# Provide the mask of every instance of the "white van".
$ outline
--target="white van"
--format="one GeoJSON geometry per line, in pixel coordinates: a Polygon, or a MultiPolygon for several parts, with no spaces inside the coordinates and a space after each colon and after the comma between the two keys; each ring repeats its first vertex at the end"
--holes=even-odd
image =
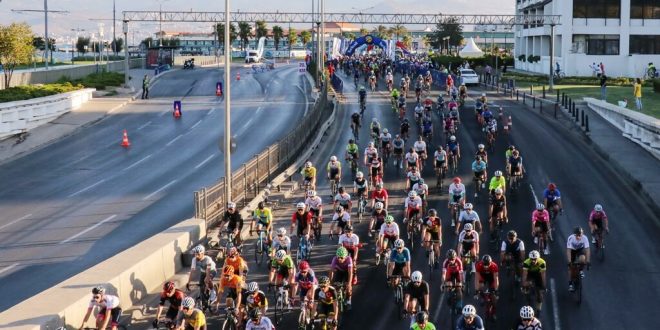
{"type": "Polygon", "coordinates": [[[246,60],[245,58],[246,63],[250,63],[252,62],[257,63],[261,61],[261,59],[262,59],[257,50],[248,50],[247,53],[246,60]]]}

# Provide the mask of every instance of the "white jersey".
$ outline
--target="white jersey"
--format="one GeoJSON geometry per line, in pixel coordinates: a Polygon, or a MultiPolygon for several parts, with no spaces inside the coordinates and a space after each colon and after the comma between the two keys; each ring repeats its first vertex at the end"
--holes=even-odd
{"type": "Polygon", "coordinates": [[[464,210],[460,212],[459,219],[459,223],[469,223],[480,222],[480,219],[476,211],[472,211],[468,213],[466,210],[464,210]]]}
{"type": "Polygon", "coordinates": [[[392,74],[388,74],[387,76],[386,74],[386,80],[389,81],[393,81],[393,76],[392,74]]]}
{"type": "Polygon", "coordinates": [[[426,150],[426,143],[423,141],[416,141],[414,144],[414,148],[417,153],[425,152],[426,150]]]}
{"type": "Polygon", "coordinates": [[[447,154],[445,150],[443,149],[439,151],[436,150],[434,154],[434,157],[436,160],[441,162],[446,160],[447,154]]]}
{"type": "Polygon", "coordinates": [[[384,142],[390,142],[392,140],[392,136],[391,133],[386,133],[388,134],[382,133],[381,132],[380,137],[381,141],[384,142]]]}
{"type": "Polygon", "coordinates": [[[385,223],[382,224],[380,230],[379,235],[384,236],[389,236],[393,237],[394,236],[398,237],[399,235],[399,228],[397,222],[393,222],[389,225],[385,223]]]}
{"type": "Polygon", "coordinates": [[[253,320],[249,320],[247,324],[245,329],[248,330],[275,330],[275,328],[273,324],[269,318],[265,316],[262,316],[259,322],[255,323],[253,320]]]}
{"type": "Polygon", "coordinates": [[[579,239],[576,238],[575,234],[571,234],[573,235],[570,235],[567,241],[567,248],[572,250],[587,249],[589,248],[589,241],[586,236],[587,235],[581,235],[581,238],[579,239]]]}
{"type": "Polygon", "coordinates": [[[112,295],[104,294],[103,299],[99,301],[97,301],[94,299],[90,300],[89,307],[89,308],[93,308],[97,306],[101,309],[105,308],[110,309],[111,309],[115,308],[119,306],[119,298],[116,296],[112,295]]]}
{"type": "Polygon", "coordinates": [[[423,184],[417,183],[413,185],[412,190],[416,192],[419,195],[417,196],[426,195],[428,192],[428,186],[427,184],[423,184]]]}
{"type": "Polygon", "coordinates": [[[405,199],[404,206],[405,208],[409,208],[409,207],[413,208],[417,208],[422,206],[422,201],[420,197],[418,196],[416,196],[412,199],[409,197],[405,199]]]}
{"type": "Polygon", "coordinates": [[[278,236],[273,239],[271,246],[271,248],[275,251],[282,249],[286,249],[286,251],[290,251],[291,243],[291,239],[287,236],[285,236],[281,238],[278,236]]]}
{"type": "Polygon", "coordinates": [[[337,212],[335,212],[332,219],[332,222],[336,222],[340,221],[346,223],[350,222],[350,214],[347,212],[343,212],[341,219],[337,212]]]}
{"type": "Polygon", "coordinates": [[[406,176],[410,181],[417,182],[421,178],[421,174],[417,171],[409,171],[406,176]]]}
{"type": "Polygon", "coordinates": [[[416,163],[418,159],[419,155],[415,152],[411,153],[412,152],[408,152],[407,154],[406,152],[405,159],[410,163],[416,163]]]}
{"type": "Polygon", "coordinates": [[[419,115],[422,113],[424,109],[422,105],[421,104],[417,104],[415,108],[414,109],[415,113],[419,115]]]}
{"type": "Polygon", "coordinates": [[[351,199],[351,196],[347,193],[341,194],[339,193],[334,197],[334,201],[339,203],[339,204],[343,206],[347,206],[349,203],[351,199]]]}
{"type": "Polygon", "coordinates": [[[488,124],[488,129],[493,132],[496,132],[497,130],[497,123],[496,119],[492,118],[488,124]]]}
{"type": "Polygon", "coordinates": [[[322,204],[322,200],[319,196],[315,196],[312,198],[313,197],[308,197],[305,201],[305,203],[309,209],[319,210],[321,208],[322,204]]]}
{"type": "Polygon", "coordinates": [[[378,153],[377,149],[374,147],[367,147],[366,149],[365,147],[364,155],[368,157],[377,157],[378,153]]]}
{"type": "Polygon", "coordinates": [[[206,272],[206,269],[209,268],[212,270],[216,268],[216,264],[210,256],[204,256],[201,260],[197,260],[197,258],[192,258],[191,270],[195,270],[199,267],[201,272],[206,272]]]}
{"type": "Polygon", "coordinates": [[[465,195],[466,190],[464,184],[460,183],[460,184],[451,183],[449,187],[448,191],[450,195],[465,195]]]}
{"type": "Polygon", "coordinates": [[[348,248],[356,247],[359,243],[359,236],[355,234],[352,234],[350,238],[345,234],[343,234],[339,236],[338,244],[348,248]]]}
{"type": "Polygon", "coordinates": [[[459,243],[473,243],[478,244],[479,242],[479,234],[474,230],[471,231],[473,236],[473,238],[472,239],[464,237],[466,236],[466,231],[464,230],[462,230],[459,235],[459,237],[458,239],[459,243]]]}

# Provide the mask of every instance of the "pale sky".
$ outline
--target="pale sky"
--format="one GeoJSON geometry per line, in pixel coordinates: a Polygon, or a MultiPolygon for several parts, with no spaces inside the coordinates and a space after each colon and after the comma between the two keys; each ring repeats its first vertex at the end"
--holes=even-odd
{"type": "MultiPolygon", "coordinates": [[[[359,2],[352,0],[325,0],[326,12],[350,12],[369,11],[375,13],[419,13],[478,14],[514,14],[515,0],[363,0],[359,2]],[[361,4],[357,8],[356,3],[361,4]]],[[[89,19],[111,19],[113,0],[49,0],[48,4],[49,10],[57,10],[68,11],[68,13],[49,13],[49,35],[59,38],[76,35],[71,29],[85,29],[79,35],[88,35],[94,32],[98,37],[99,23],[105,23],[104,32],[106,39],[111,33],[111,21],[93,21],[89,19]]],[[[121,38],[121,26],[122,10],[157,10],[162,2],[163,11],[224,11],[224,0],[116,0],[117,35],[121,38]]],[[[11,10],[29,9],[44,10],[44,0],[0,0],[0,24],[15,22],[26,22],[33,27],[35,34],[44,35],[44,14],[40,12],[30,12],[18,13],[11,10]]],[[[272,12],[276,11],[311,12],[312,0],[270,0],[249,0],[247,1],[231,1],[230,7],[232,11],[272,12]]],[[[150,22],[146,23],[131,23],[130,27],[135,35],[129,34],[129,41],[133,38],[140,40],[158,31],[158,23],[150,22]]],[[[211,24],[163,23],[163,31],[209,31],[211,24]]],[[[409,29],[423,29],[423,26],[408,26],[409,29]]]]}

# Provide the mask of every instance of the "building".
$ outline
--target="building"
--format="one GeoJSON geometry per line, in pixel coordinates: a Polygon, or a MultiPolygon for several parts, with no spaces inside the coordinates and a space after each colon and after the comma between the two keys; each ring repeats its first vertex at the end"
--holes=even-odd
{"type": "MultiPolygon", "coordinates": [[[[554,28],[554,58],[566,75],[585,76],[593,74],[589,65],[603,63],[606,75],[615,76],[640,77],[644,75],[646,67],[650,61],[660,65],[660,0],[516,0],[516,14],[543,15],[561,15],[561,24],[554,28]]],[[[550,69],[550,51],[551,27],[531,24],[514,26],[515,36],[515,67],[523,70],[542,73],[548,73],[550,69]],[[531,56],[540,56],[540,61],[531,63],[527,60],[523,61],[518,58],[527,59],[531,56]]]]}

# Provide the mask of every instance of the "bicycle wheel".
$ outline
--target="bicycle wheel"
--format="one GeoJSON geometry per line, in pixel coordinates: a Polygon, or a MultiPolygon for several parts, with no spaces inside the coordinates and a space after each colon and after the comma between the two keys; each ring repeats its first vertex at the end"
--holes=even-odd
{"type": "Polygon", "coordinates": [[[428,257],[428,262],[429,272],[428,277],[429,281],[431,280],[433,272],[433,270],[435,266],[435,254],[434,250],[433,243],[430,243],[430,249],[428,257]]]}
{"type": "Polygon", "coordinates": [[[274,317],[276,325],[280,324],[283,318],[284,308],[284,304],[281,297],[278,297],[275,306],[274,317]]]}
{"type": "Polygon", "coordinates": [[[414,219],[409,219],[407,220],[411,223],[408,226],[408,247],[411,253],[413,252],[414,248],[414,242],[415,232],[413,223],[414,219]]]}
{"type": "Polygon", "coordinates": [[[237,330],[237,327],[232,317],[227,317],[223,323],[221,330],[237,330]]]}
{"type": "Polygon", "coordinates": [[[260,241],[261,240],[257,240],[255,248],[255,263],[259,266],[262,264],[263,258],[260,257],[263,255],[263,247],[260,241]]]}

